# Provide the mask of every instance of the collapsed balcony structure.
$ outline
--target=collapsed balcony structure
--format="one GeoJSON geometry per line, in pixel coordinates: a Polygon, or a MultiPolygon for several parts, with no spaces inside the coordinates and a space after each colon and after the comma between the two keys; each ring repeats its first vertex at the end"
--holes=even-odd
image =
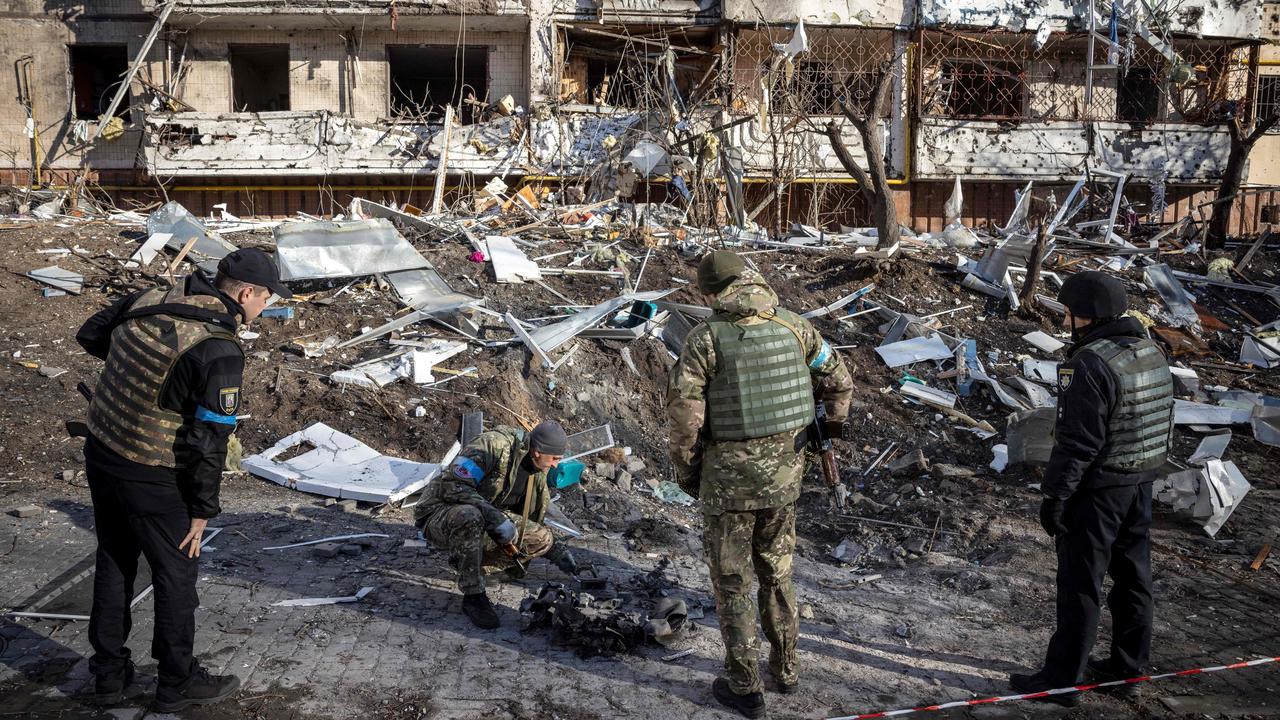
{"type": "MultiPolygon", "coordinates": [[[[1123,173],[1130,206],[1154,222],[1179,217],[1205,201],[1223,177],[1231,144],[1225,121],[1258,112],[1262,5],[1195,2],[1167,11],[1144,2],[1079,5],[1049,0],[1030,6],[1001,0],[858,3],[685,0],[490,0],[347,2],[208,0],[117,0],[90,14],[53,19],[33,3],[28,10],[43,52],[33,52],[35,88],[63,73],[69,80],[6,112],[12,183],[64,182],[88,174],[115,203],[146,202],[164,193],[200,213],[223,201],[246,215],[334,210],[354,196],[437,208],[500,177],[508,185],[539,184],[588,201],[615,195],[641,203],[673,201],[688,207],[690,221],[706,226],[754,222],[776,234],[793,221],[826,228],[866,225],[868,205],[832,150],[823,128],[841,120],[839,102],[866,102],[879,73],[890,74],[885,103],[872,113],[885,155],[882,159],[901,223],[919,232],[938,231],[956,177],[973,199],[966,223],[1003,223],[1015,207],[1016,193],[1028,180],[1064,195],[1082,174],[1123,173]],[[124,75],[132,78],[117,120],[100,116],[124,75]],[[141,39],[158,28],[156,41],[142,53],[141,39]],[[20,131],[29,117],[36,133],[20,131]]],[[[1254,233],[1278,195],[1265,193],[1242,198],[1233,232],[1254,233]]],[[[841,131],[858,164],[869,163],[853,128],[843,122],[841,131]]],[[[1251,183],[1280,182],[1254,174],[1251,183]]]]}

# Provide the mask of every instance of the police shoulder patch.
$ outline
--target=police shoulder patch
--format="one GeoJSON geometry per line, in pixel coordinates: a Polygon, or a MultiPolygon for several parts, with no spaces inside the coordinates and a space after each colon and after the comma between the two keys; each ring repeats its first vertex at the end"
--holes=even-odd
{"type": "Polygon", "coordinates": [[[1074,369],[1068,368],[1060,368],[1058,372],[1058,379],[1059,385],[1062,390],[1068,389],[1073,379],[1074,373],[1074,369]]]}
{"type": "Polygon", "coordinates": [[[240,387],[224,387],[219,390],[219,407],[222,412],[227,415],[231,415],[235,414],[238,408],[240,387]]]}

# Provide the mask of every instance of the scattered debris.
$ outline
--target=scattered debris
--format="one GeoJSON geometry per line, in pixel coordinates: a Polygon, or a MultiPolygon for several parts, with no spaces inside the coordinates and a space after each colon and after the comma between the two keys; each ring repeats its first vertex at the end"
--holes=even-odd
{"type": "Polygon", "coordinates": [[[290,488],[327,496],[385,503],[402,500],[423,487],[440,473],[441,465],[416,462],[384,456],[361,442],[322,423],[317,423],[279,441],[276,445],[262,453],[242,458],[241,465],[246,471],[290,488]],[[312,447],[310,451],[279,462],[274,459],[303,444],[312,447]]]}
{"type": "Polygon", "coordinates": [[[361,588],[356,594],[348,596],[319,598],[300,598],[281,600],[271,605],[278,607],[312,607],[346,603],[353,603],[358,602],[374,590],[373,586],[367,586],[361,588]]]}

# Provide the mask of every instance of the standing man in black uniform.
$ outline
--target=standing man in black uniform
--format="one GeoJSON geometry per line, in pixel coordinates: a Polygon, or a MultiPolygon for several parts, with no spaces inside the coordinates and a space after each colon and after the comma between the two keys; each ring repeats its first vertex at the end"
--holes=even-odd
{"type": "Polygon", "coordinates": [[[212,676],[193,658],[197,578],[201,539],[208,520],[220,514],[219,489],[228,438],[234,430],[240,403],[244,356],[236,335],[238,326],[255,320],[274,295],[291,297],[270,257],[256,249],[241,249],[221,259],[213,284],[196,272],[172,290],[154,289],[129,295],[91,317],[77,333],[76,339],[88,353],[106,361],[88,410],[86,467],[93,503],[98,544],[89,636],[94,652],[89,664],[95,677],[95,700],[106,705],[123,701],[136,673],[126,643],[131,627],[130,607],[140,554],[145,556],[152,572],[156,621],[150,655],[159,663],[155,710],[172,713],[187,706],[217,702],[235,693],[241,682],[234,676],[212,676]]]}
{"type": "MultiPolygon", "coordinates": [[[[1050,641],[1043,669],[1033,675],[1012,674],[1011,685],[1019,694],[1079,684],[1086,669],[1099,682],[1136,677],[1147,661],[1151,641],[1153,608],[1150,545],[1152,483],[1168,452],[1173,423],[1172,377],[1164,354],[1136,319],[1123,315],[1129,305],[1122,282],[1098,271],[1074,274],[1064,282],[1058,299],[1067,307],[1063,326],[1070,328],[1074,342],[1058,372],[1059,394],[1054,446],[1042,486],[1041,525],[1055,539],[1057,554],[1057,628],[1050,641]],[[1114,585],[1106,599],[1114,624],[1109,658],[1090,660],[1099,621],[1103,579],[1109,573],[1114,585]]],[[[1077,692],[1041,698],[1067,707],[1079,704],[1077,692]]],[[[1126,684],[1117,691],[1133,697],[1138,687],[1126,684]]]]}

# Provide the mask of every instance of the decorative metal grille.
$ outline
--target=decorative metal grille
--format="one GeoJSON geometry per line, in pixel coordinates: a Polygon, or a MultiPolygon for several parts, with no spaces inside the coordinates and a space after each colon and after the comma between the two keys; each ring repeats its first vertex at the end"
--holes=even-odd
{"type": "MultiPolygon", "coordinates": [[[[838,102],[843,99],[856,108],[862,108],[870,101],[878,74],[883,66],[894,57],[893,31],[856,28],[807,28],[809,50],[792,59],[790,69],[774,45],[784,45],[791,40],[792,30],[780,27],[767,27],[756,30],[746,30],[739,33],[733,46],[731,104],[736,111],[758,112],[767,94],[770,112],[785,115],[830,115],[839,113],[838,102]]],[[[879,109],[882,117],[890,116],[891,98],[879,109]]]]}
{"type": "Polygon", "coordinates": [[[1107,43],[1096,42],[1091,97],[1086,108],[1088,38],[1082,33],[1051,33],[1038,48],[1033,34],[995,31],[961,33],[942,29],[922,33],[920,112],[927,116],[1005,120],[1115,120],[1135,122],[1178,121],[1201,122],[1242,110],[1247,84],[1247,49],[1223,41],[1175,40],[1170,43],[1184,63],[1195,70],[1197,78],[1175,89],[1175,82],[1184,71],[1144,40],[1122,36],[1118,52],[1112,54],[1107,43]],[[1096,68],[1118,59],[1113,69],[1096,68]],[[1187,110],[1185,119],[1177,107],[1187,110]]]}

